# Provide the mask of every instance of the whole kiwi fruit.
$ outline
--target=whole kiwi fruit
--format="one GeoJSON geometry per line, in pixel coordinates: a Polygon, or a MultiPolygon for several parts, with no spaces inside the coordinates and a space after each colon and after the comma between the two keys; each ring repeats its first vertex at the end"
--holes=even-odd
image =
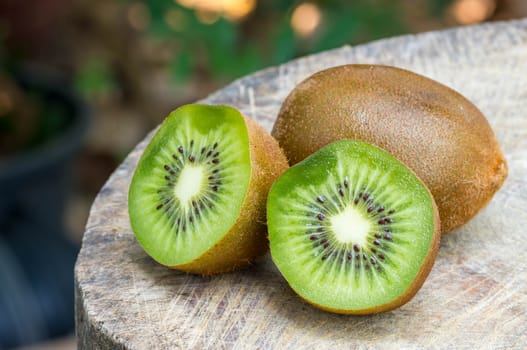
{"type": "Polygon", "coordinates": [[[375,145],[389,152],[412,169],[427,186],[433,195],[439,210],[443,234],[464,224],[486,205],[505,180],[508,172],[507,165],[497,140],[487,120],[474,104],[455,91],[433,80],[403,69],[387,66],[350,64],[327,69],[314,74],[296,86],[283,103],[272,132],[292,164],[297,163],[325,145],[340,139],[358,139],[375,145]]]}
{"type": "Polygon", "coordinates": [[[187,272],[206,275],[227,272],[246,265],[268,250],[265,209],[268,192],[275,179],[288,168],[287,161],[277,143],[267,131],[232,107],[193,104],[180,107],[171,113],[164,121],[143,152],[136,169],[129,189],[128,206],[131,225],[139,243],[152,258],[163,265],[187,272]]]}

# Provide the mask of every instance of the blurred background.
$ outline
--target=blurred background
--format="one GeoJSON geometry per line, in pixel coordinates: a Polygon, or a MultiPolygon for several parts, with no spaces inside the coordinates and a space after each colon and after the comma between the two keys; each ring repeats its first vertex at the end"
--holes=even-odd
{"type": "Polygon", "coordinates": [[[239,0],[0,0],[0,349],[72,349],[76,347],[73,331],[73,268],[92,201],[107,178],[132,148],[174,108],[204,97],[237,78],[263,68],[283,63],[296,57],[346,45],[354,45],[385,37],[490,21],[527,17],[527,0],[323,0],[315,1],[239,0]]]}

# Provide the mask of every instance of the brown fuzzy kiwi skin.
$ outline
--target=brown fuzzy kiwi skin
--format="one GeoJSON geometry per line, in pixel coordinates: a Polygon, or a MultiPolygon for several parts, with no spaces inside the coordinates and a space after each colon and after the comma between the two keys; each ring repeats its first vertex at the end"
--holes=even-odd
{"type": "Polygon", "coordinates": [[[346,65],[332,68],[316,73],[299,84],[284,101],[272,132],[293,165],[327,144],[340,139],[358,139],[375,145],[387,151],[406,164],[423,180],[435,198],[442,222],[441,232],[446,233],[464,224],[486,205],[504,182],[508,173],[507,164],[494,133],[483,114],[467,99],[455,91],[437,82],[409,71],[393,67],[376,65],[346,65]]]}
{"type": "Polygon", "coordinates": [[[274,182],[288,167],[288,163],[283,152],[274,138],[264,129],[253,120],[244,116],[249,138],[251,166],[251,176],[247,193],[242,205],[238,218],[227,234],[212,247],[191,262],[168,267],[194,274],[209,275],[229,272],[248,265],[257,258],[265,254],[268,248],[266,221],[266,201],[271,186],[274,182]]]}

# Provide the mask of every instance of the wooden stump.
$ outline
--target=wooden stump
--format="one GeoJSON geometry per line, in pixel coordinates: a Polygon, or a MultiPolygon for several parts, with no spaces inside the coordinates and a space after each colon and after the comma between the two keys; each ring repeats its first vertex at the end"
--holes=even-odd
{"type": "Polygon", "coordinates": [[[384,314],[360,317],[336,315],[315,309],[296,297],[274,267],[268,256],[244,271],[211,277],[192,276],[159,266],[145,254],[136,241],[130,227],[127,211],[127,191],[136,163],[150,136],[140,143],[111,177],[94,202],[75,270],[77,338],[80,349],[124,348],[129,349],[200,349],[204,348],[269,349],[429,348],[496,349],[527,347],[527,151],[527,20],[490,24],[395,38],[355,47],[345,47],[306,57],[243,78],[208,97],[201,102],[235,106],[270,130],[283,100],[294,86],[312,73],[327,67],[348,63],[381,63],[406,68],[434,79],[456,89],[476,104],[488,118],[505,152],[510,169],[509,178],[490,204],[465,226],[443,238],[439,255],[431,274],[416,297],[400,309],[384,314]]]}

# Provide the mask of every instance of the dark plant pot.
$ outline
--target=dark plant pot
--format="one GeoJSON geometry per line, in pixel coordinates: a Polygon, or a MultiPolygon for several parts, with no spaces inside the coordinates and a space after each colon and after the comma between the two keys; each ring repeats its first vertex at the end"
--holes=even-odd
{"type": "Polygon", "coordinates": [[[64,226],[64,212],[66,200],[70,187],[72,161],[81,144],[87,129],[87,111],[84,104],[75,97],[63,82],[52,78],[41,69],[26,68],[17,75],[22,88],[38,92],[44,100],[62,104],[67,112],[67,126],[55,138],[30,151],[0,161],[0,349],[25,344],[70,332],[73,328],[73,269],[78,247],[66,238],[64,226]]]}

